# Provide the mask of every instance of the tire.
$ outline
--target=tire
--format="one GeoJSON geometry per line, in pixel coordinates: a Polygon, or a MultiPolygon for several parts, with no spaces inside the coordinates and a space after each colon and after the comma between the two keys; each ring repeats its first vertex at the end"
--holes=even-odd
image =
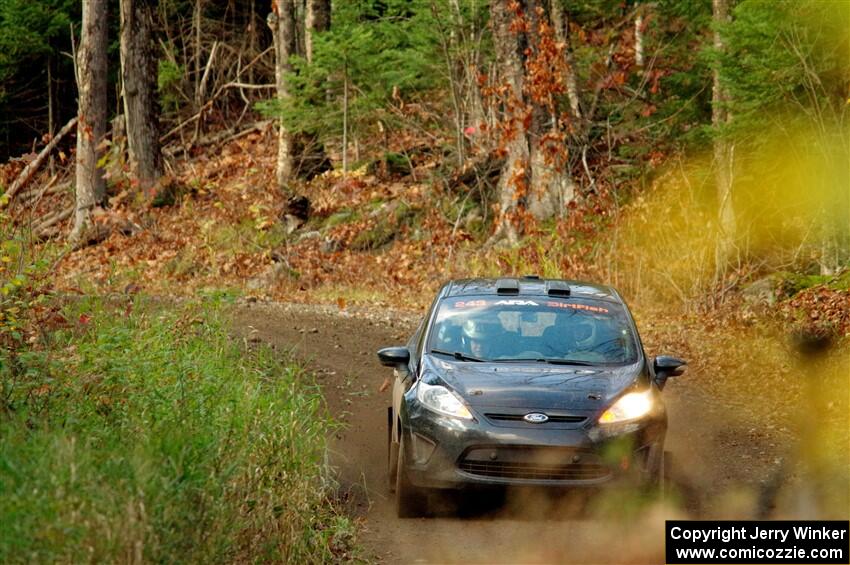
{"type": "Polygon", "coordinates": [[[393,411],[392,407],[387,407],[387,479],[388,489],[390,493],[394,493],[396,489],[397,472],[398,468],[398,444],[393,441],[393,411]]]}
{"type": "Polygon", "coordinates": [[[661,499],[664,500],[673,493],[673,482],[672,477],[673,475],[671,471],[673,463],[673,459],[672,454],[668,451],[664,451],[664,454],[662,464],[662,475],[660,478],[660,487],[659,485],[661,499]]]}
{"type": "Polygon", "coordinates": [[[659,457],[661,458],[653,481],[654,485],[654,491],[659,500],[663,500],[665,495],[666,487],[665,489],[667,478],[667,454],[663,449],[659,457]]]}
{"type": "Polygon", "coordinates": [[[669,463],[669,453],[663,450],[662,446],[654,446],[649,453],[649,472],[644,485],[645,492],[651,496],[660,500],[663,500],[667,490],[667,486],[669,463]]]}
{"type": "Polygon", "coordinates": [[[406,468],[404,440],[400,438],[398,454],[398,459],[396,475],[396,513],[399,518],[411,518],[423,516],[427,514],[427,496],[424,490],[413,485],[408,479],[406,468]]]}

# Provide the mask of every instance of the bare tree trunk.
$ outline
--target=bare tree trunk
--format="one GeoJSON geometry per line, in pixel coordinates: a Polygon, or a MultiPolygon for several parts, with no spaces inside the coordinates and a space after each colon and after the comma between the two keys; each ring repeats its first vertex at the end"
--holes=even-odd
{"type": "MultiPolygon", "coordinates": [[[[731,118],[726,107],[729,99],[721,79],[719,64],[713,72],[712,107],[712,123],[716,132],[714,144],[714,165],[716,189],[718,201],[718,216],[719,230],[717,248],[717,268],[719,272],[724,269],[730,257],[736,234],[736,220],[732,197],[732,178],[734,147],[728,140],[724,139],[724,133],[719,131],[731,118]]],[[[716,25],[729,22],[729,0],[713,0],[713,18],[716,25]]],[[[721,53],[725,50],[721,29],[716,27],[714,33],[714,49],[721,53]]]]}
{"type": "Polygon", "coordinates": [[[347,176],[348,170],[348,121],[349,99],[348,77],[347,66],[347,59],[344,67],[343,104],[343,119],[342,154],[343,176],[347,176]]]}
{"type": "Polygon", "coordinates": [[[564,55],[567,72],[565,78],[567,95],[572,115],[574,119],[581,119],[581,114],[578,90],[573,57],[570,43],[569,24],[568,19],[564,13],[560,0],[552,0],[551,5],[551,16],[556,39],[564,45],[564,55]]]}
{"type": "MultiPolygon", "coordinates": [[[[304,47],[306,60],[312,65],[314,58],[314,46],[315,34],[324,32],[330,29],[331,21],[331,5],[330,0],[306,0],[305,11],[305,26],[304,47]]],[[[323,145],[314,131],[308,131],[300,133],[297,145],[304,148],[299,156],[298,174],[308,176],[313,173],[308,172],[318,164],[329,161],[323,145]]],[[[344,151],[344,174],[347,174],[347,151],[344,151]]],[[[331,95],[326,92],[327,97],[331,95]]]]}
{"type": "MultiPolygon", "coordinates": [[[[581,109],[580,95],[577,83],[577,74],[571,44],[569,16],[563,12],[562,0],[551,0],[551,15],[556,38],[564,47],[565,73],[564,79],[567,93],[567,97],[570,107],[573,130],[570,149],[571,154],[582,155],[582,160],[589,183],[590,190],[592,190],[595,182],[587,165],[586,155],[589,146],[587,130],[591,119],[583,120],[584,115],[581,109]]],[[[569,183],[564,185],[562,200],[564,207],[561,211],[566,210],[565,206],[575,199],[577,187],[574,181],[571,177],[569,183]]],[[[588,118],[592,118],[595,105],[595,100],[591,105],[588,118]]]]}
{"type": "MultiPolygon", "coordinates": [[[[568,166],[561,157],[561,151],[548,151],[544,144],[544,136],[550,131],[556,139],[559,130],[557,102],[553,101],[544,104],[539,99],[535,102],[527,93],[528,103],[532,105],[532,115],[529,145],[530,153],[531,181],[527,199],[528,210],[536,220],[546,220],[553,216],[574,198],[574,186],[568,166]]],[[[538,51],[542,44],[544,29],[551,25],[549,16],[550,10],[547,2],[538,0],[528,0],[529,44],[532,55],[539,56],[538,51]]],[[[545,143],[555,143],[553,140],[545,143]]]]}
{"type": "Polygon", "coordinates": [[[105,180],[97,165],[99,158],[97,147],[105,136],[107,111],[107,0],[87,0],[83,2],[81,39],[77,59],[77,69],[79,97],[76,175],[76,199],[74,223],[70,239],[75,245],[81,241],[92,226],[91,212],[105,200],[105,180]]]}
{"type": "MultiPolygon", "coordinates": [[[[257,52],[258,54],[258,38],[257,19],[255,18],[256,10],[255,0],[250,0],[249,13],[249,22],[248,27],[250,51],[251,57],[254,57],[257,52]]],[[[253,85],[255,81],[254,76],[254,66],[249,67],[248,82],[253,85]]]]}
{"type": "Polygon", "coordinates": [[[198,102],[199,97],[198,93],[201,80],[203,65],[201,51],[202,47],[201,36],[201,24],[203,12],[203,0],[195,0],[193,11],[192,25],[194,61],[194,87],[196,107],[203,102],[198,102]]]}
{"type": "Polygon", "coordinates": [[[142,191],[149,192],[162,174],[162,161],[159,140],[158,112],[155,94],[156,84],[156,65],[153,50],[154,46],[152,32],[153,0],[120,0],[121,22],[120,42],[123,95],[131,173],[139,182],[142,191]]]}
{"type": "MultiPolygon", "coordinates": [[[[511,0],[493,0],[490,5],[493,39],[498,62],[507,90],[507,99],[504,104],[506,115],[503,121],[508,120],[507,137],[503,142],[507,154],[497,187],[499,196],[500,214],[496,231],[493,236],[492,240],[506,239],[509,244],[515,244],[518,239],[517,227],[515,223],[517,212],[523,204],[530,183],[529,142],[524,113],[528,110],[524,100],[524,78],[523,55],[526,45],[526,39],[523,33],[515,33],[511,28],[514,16],[509,6],[511,0]]],[[[520,9],[524,8],[524,2],[520,2],[520,9]]]]}
{"type": "MultiPolygon", "coordinates": [[[[48,133],[52,140],[55,129],[54,102],[54,93],[52,72],[53,58],[51,54],[48,54],[47,63],[47,84],[48,106],[48,133]]],[[[48,158],[48,162],[49,170],[51,175],[55,173],[55,168],[52,153],[48,158]]]]}
{"type": "Polygon", "coordinates": [[[639,71],[642,72],[644,65],[644,53],[643,30],[643,14],[640,8],[637,12],[634,23],[634,42],[635,64],[639,71]]]}
{"type": "MultiPolygon", "coordinates": [[[[441,18],[438,5],[432,0],[431,7],[435,20],[445,63],[452,103],[455,128],[456,156],[458,168],[462,167],[465,160],[464,121],[464,115],[461,105],[461,90],[463,77],[458,77],[457,63],[451,56],[451,51],[457,42],[457,34],[454,27],[461,28],[461,15],[457,1],[453,2],[455,10],[454,15],[457,22],[449,22],[450,27],[448,31],[441,18]]],[[[463,66],[465,71],[466,64],[464,61],[463,66]]]]}
{"type": "MultiPolygon", "coordinates": [[[[293,0],[279,0],[272,5],[274,10],[268,14],[267,22],[272,32],[276,57],[275,70],[277,94],[279,100],[284,101],[289,97],[286,81],[286,74],[292,70],[288,61],[292,53],[295,25],[293,0]]],[[[288,184],[292,174],[293,166],[293,142],[291,134],[287,131],[283,118],[279,118],[278,151],[276,174],[278,187],[287,195],[291,193],[288,184]]]]}
{"type": "Polygon", "coordinates": [[[313,37],[314,33],[320,33],[326,31],[330,28],[331,18],[331,9],[330,0],[307,0],[305,20],[306,33],[305,36],[305,46],[306,58],[309,63],[313,63],[313,37]]]}
{"type": "Polygon", "coordinates": [[[306,22],[307,0],[294,0],[293,5],[293,23],[294,21],[292,44],[291,49],[291,53],[300,57],[306,58],[306,22]]]}
{"type": "MultiPolygon", "coordinates": [[[[487,120],[479,78],[482,67],[480,44],[481,45],[482,30],[478,28],[477,16],[473,13],[469,21],[465,18],[459,0],[450,0],[451,14],[449,20],[453,27],[451,37],[458,36],[453,40],[453,44],[461,47],[457,60],[461,67],[456,73],[457,91],[461,101],[461,117],[457,120],[463,136],[463,125],[472,125],[475,129],[474,138],[468,140],[476,145],[486,144],[486,137],[480,135],[479,129],[487,120]]],[[[432,11],[436,12],[438,3],[432,1],[432,11]]],[[[450,71],[450,76],[455,74],[450,71]]]]}

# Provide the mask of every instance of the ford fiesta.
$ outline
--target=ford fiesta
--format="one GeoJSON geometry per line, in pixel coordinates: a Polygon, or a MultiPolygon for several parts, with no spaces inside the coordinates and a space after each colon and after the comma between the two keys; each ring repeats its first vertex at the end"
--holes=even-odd
{"type": "Polygon", "coordinates": [[[392,406],[388,410],[389,480],[396,493],[398,516],[407,517],[426,514],[429,489],[455,489],[479,486],[531,485],[561,487],[583,487],[622,483],[652,487],[662,484],[665,466],[664,445],[667,417],[660,393],[669,377],[682,374],[685,362],[669,356],[647,358],[628,308],[613,288],[588,283],[528,277],[450,281],[441,288],[420,325],[405,347],[388,347],[377,352],[381,363],[395,369],[392,406]]]}

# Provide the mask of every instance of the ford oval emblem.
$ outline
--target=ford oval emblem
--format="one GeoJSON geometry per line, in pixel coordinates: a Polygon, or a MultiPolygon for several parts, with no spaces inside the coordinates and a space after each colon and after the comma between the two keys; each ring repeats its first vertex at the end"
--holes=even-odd
{"type": "Polygon", "coordinates": [[[539,424],[547,422],[549,418],[546,414],[540,413],[529,413],[522,418],[527,422],[532,423],[539,424]]]}

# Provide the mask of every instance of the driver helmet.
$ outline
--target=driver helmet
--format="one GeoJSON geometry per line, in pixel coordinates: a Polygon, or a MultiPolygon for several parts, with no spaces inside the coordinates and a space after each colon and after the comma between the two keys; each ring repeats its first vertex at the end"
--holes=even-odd
{"type": "Polygon", "coordinates": [[[594,325],[592,321],[586,320],[579,320],[574,322],[571,326],[573,337],[576,343],[580,344],[588,340],[594,334],[594,325]]]}
{"type": "Polygon", "coordinates": [[[468,339],[478,341],[486,341],[498,335],[501,329],[501,325],[498,320],[470,318],[464,322],[462,327],[464,336],[468,339]]]}

